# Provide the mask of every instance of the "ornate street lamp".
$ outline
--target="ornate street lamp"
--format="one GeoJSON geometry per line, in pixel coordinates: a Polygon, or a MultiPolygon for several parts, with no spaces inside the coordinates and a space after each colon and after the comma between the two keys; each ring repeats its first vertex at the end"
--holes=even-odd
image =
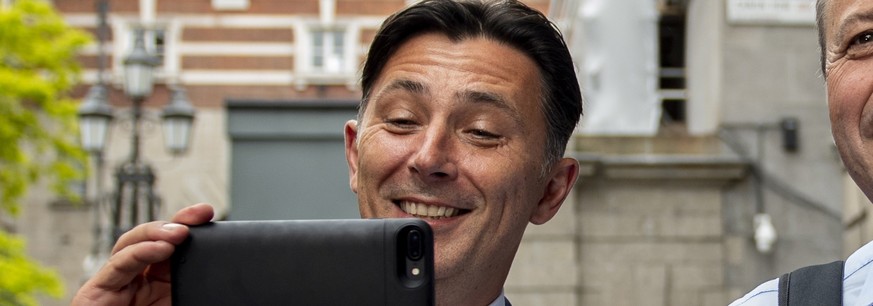
{"type": "MultiPolygon", "coordinates": [[[[140,159],[141,128],[144,112],[142,104],[151,94],[154,86],[153,71],[160,61],[145,49],[143,29],[137,29],[132,51],[124,60],[124,91],[133,103],[131,114],[131,149],[129,158],[115,170],[116,185],[112,196],[113,200],[109,207],[109,225],[113,243],[125,231],[140,223],[155,220],[160,203],[158,195],[154,191],[155,174],[151,166],[140,159]]],[[[91,88],[79,110],[82,144],[86,150],[99,157],[105,148],[106,135],[113,117],[112,110],[107,101],[107,90],[101,77],[100,83],[91,88]]],[[[184,153],[189,148],[191,128],[195,115],[195,109],[188,100],[183,89],[176,87],[173,91],[172,98],[162,113],[165,136],[165,143],[169,151],[174,154],[184,153]]]]}
{"type": "Polygon", "coordinates": [[[98,84],[90,88],[78,111],[80,132],[82,147],[88,152],[95,155],[102,153],[105,147],[110,124],[113,118],[112,110],[108,103],[107,92],[104,84],[98,84]]]}
{"type": "Polygon", "coordinates": [[[158,64],[157,59],[145,50],[144,29],[136,29],[133,50],[124,60],[124,92],[133,101],[131,132],[132,130],[130,158],[116,169],[116,183],[110,221],[112,228],[113,241],[118,239],[122,233],[138,224],[156,219],[157,210],[160,204],[158,196],[154,191],[154,184],[156,177],[150,165],[140,160],[141,124],[143,113],[142,103],[152,93],[153,83],[153,69],[158,64]]]}

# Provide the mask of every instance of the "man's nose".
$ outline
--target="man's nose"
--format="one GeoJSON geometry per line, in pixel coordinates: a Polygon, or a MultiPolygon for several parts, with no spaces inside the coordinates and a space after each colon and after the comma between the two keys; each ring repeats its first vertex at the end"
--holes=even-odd
{"type": "Polygon", "coordinates": [[[456,161],[454,157],[456,147],[451,138],[452,133],[442,130],[433,129],[422,135],[423,138],[417,152],[410,158],[409,167],[412,172],[418,175],[425,181],[445,181],[454,179],[457,175],[458,171],[456,161]]]}

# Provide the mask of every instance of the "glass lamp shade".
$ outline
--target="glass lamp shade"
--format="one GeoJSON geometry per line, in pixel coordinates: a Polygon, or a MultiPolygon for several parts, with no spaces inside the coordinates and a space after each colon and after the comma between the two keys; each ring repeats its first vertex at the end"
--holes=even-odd
{"type": "Polygon", "coordinates": [[[194,108],[188,100],[184,89],[174,89],[170,104],[164,110],[162,115],[165,144],[170,152],[174,154],[180,154],[185,153],[190,145],[192,128],[193,123],[195,116],[195,112],[194,108]]]}
{"type": "Polygon", "coordinates": [[[146,50],[144,44],[143,29],[136,30],[136,36],[133,49],[124,61],[124,89],[126,94],[134,99],[141,99],[151,95],[153,84],[153,70],[157,63],[157,58],[149,54],[146,50]]]}
{"type": "Polygon", "coordinates": [[[96,116],[89,116],[87,117],[80,117],[79,124],[82,148],[88,152],[94,154],[102,152],[105,147],[108,134],[108,130],[110,119],[106,117],[96,116]]]}
{"type": "Polygon", "coordinates": [[[104,150],[109,130],[109,125],[113,118],[111,107],[108,105],[106,89],[103,85],[95,85],[89,89],[89,91],[78,110],[80,137],[82,147],[90,153],[95,154],[102,152],[104,150]]]}
{"type": "Polygon", "coordinates": [[[150,66],[139,64],[125,63],[125,67],[124,90],[127,95],[135,99],[139,99],[144,98],[150,95],[152,91],[153,83],[152,69],[150,66]]]}
{"type": "Polygon", "coordinates": [[[193,124],[192,118],[176,117],[171,117],[163,119],[163,126],[164,136],[167,148],[172,154],[182,154],[186,152],[190,144],[190,137],[192,122],[193,124]]]}

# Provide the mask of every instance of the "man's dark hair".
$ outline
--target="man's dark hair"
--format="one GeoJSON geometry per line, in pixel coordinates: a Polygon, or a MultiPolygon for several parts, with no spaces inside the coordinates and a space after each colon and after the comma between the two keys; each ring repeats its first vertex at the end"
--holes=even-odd
{"type": "Polygon", "coordinates": [[[582,97],[569,51],[558,29],[541,13],[515,0],[489,1],[469,1],[425,0],[391,16],[383,23],[370,48],[362,73],[363,96],[359,111],[359,119],[363,117],[373,85],[390,57],[403,43],[416,36],[428,33],[442,33],[455,42],[470,38],[485,37],[513,47],[532,59],[538,66],[541,78],[542,105],[541,109],[547,122],[546,159],[544,165],[551,165],[562,157],[568,141],[582,113],[582,97]]]}

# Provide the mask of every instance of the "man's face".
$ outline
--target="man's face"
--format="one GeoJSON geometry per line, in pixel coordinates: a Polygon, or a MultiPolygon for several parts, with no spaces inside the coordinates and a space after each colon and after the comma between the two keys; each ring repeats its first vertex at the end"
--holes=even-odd
{"type": "Polygon", "coordinates": [[[873,1],[865,0],[831,0],[827,8],[824,22],[825,36],[828,102],[834,138],[843,160],[850,174],[869,198],[873,198],[873,1]]]}
{"type": "Polygon", "coordinates": [[[541,109],[539,72],[534,62],[511,47],[483,38],[470,38],[454,43],[441,34],[422,34],[404,43],[385,65],[373,87],[367,108],[360,123],[349,122],[346,127],[346,146],[352,190],[358,194],[361,215],[365,218],[389,218],[420,217],[431,225],[435,234],[435,260],[438,296],[450,294],[448,286],[499,293],[527,223],[544,223],[556,213],[575,178],[577,166],[574,160],[562,160],[545,175],[541,174],[545,151],[546,126],[541,109]]]}

